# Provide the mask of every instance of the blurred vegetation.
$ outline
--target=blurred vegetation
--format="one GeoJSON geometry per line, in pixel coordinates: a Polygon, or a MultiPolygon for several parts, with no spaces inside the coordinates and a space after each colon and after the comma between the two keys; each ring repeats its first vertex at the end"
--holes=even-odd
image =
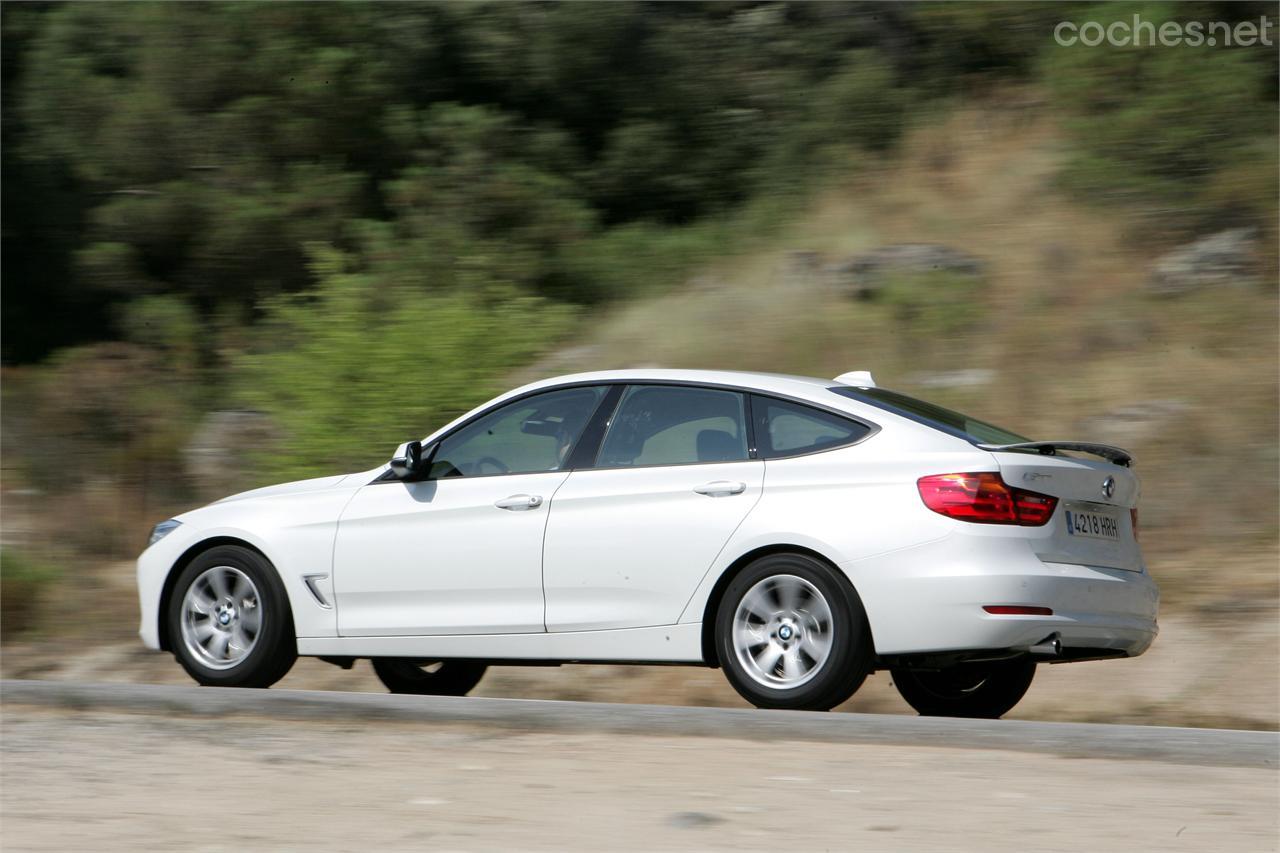
{"type": "MultiPolygon", "coordinates": [[[[1121,202],[1145,217],[1147,228],[1183,231],[1232,225],[1275,225],[1277,175],[1276,48],[1254,50],[1097,49],[1083,50],[1059,49],[1045,52],[1041,74],[1061,108],[1077,145],[1062,179],[1068,186],[1098,201],[1121,202]]],[[[1182,4],[1108,5],[1090,11],[1088,18],[1106,26],[1115,21],[1131,21],[1136,11],[1158,28],[1165,21],[1197,17],[1182,4]]],[[[1200,20],[1220,20],[1233,9],[1216,8],[1200,20]]]]}
{"type": "Polygon", "coordinates": [[[59,576],[57,569],[52,566],[32,559],[28,555],[17,553],[11,548],[4,548],[0,553],[0,635],[7,639],[19,634],[36,624],[42,599],[59,576]]]}
{"type": "MultiPolygon", "coordinates": [[[[1035,92],[1066,132],[1061,185],[1087,202],[1135,212],[1134,230],[1156,247],[1219,228],[1250,224],[1276,242],[1276,49],[1060,48],[1051,33],[1059,20],[1256,20],[1275,4],[501,3],[101,3],[3,5],[3,347],[8,476],[40,490],[70,489],[56,462],[72,449],[95,460],[93,479],[142,494],[140,511],[195,498],[184,478],[183,446],[208,411],[250,407],[271,416],[284,437],[253,475],[257,481],[372,467],[399,441],[422,435],[498,390],[512,373],[563,341],[596,306],[673,289],[708,262],[748,251],[792,221],[814,193],[894,154],[904,134],[984,92],[1013,84],[1035,92]]],[[[894,282],[884,295],[901,327],[919,335],[964,335],[973,323],[975,281],[924,275],[894,282]]]]}
{"type": "MultiPolygon", "coordinates": [[[[229,4],[73,3],[49,6],[13,4],[4,8],[5,361],[39,361],[59,346],[126,336],[130,302],[162,294],[180,300],[202,325],[219,316],[256,321],[262,300],[316,286],[307,246],[325,242],[347,251],[365,249],[370,222],[382,225],[379,245],[414,259],[423,292],[470,288],[479,277],[580,304],[632,295],[642,286],[634,252],[676,260],[648,277],[650,287],[674,281],[681,269],[721,250],[715,232],[700,225],[765,195],[802,192],[847,149],[888,150],[914,117],[993,79],[1043,80],[1070,123],[1078,145],[1066,181],[1095,196],[1139,203],[1187,228],[1229,220],[1269,222],[1275,186],[1237,168],[1252,153],[1275,165],[1275,50],[1062,49],[1052,43],[1052,24],[1068,13],[1078,19],[1252,18],[1269,6],[965,4],[895,6],[876,4],[229,4]]],[[[216,335],[196,335],[202,365],[221,366],[216,335]]]]}
{"type": "Polygon", "coordinates": [[[900,326],[900,337],[914,348],[936,339],[955,340],[982,318],[985,308],[982,298],[984,286],[981,277],[953,272],[935,271],[910,275],[892,276],[878,300],[891,307],[895,319],[900,326]]]}
{"type": "Polygon", "coordinates": [[[424,432],[423,425],[444,423],[465,411],[458,402],[501,392],[491,365],[518,364],[564,334],[574,310],[500,285],[426,293],[389,286],[396,273],[352,269],[353,261],[331,249],[318,249],[312,265],[319,283],[305,295],[275,297],[266,301],[258,328],[269,345],[251,348],[232,364],[236,402],[271,415],[293,446],[273,449],[259,460],[261,475],[273,480],[294,479],[319,471],[339,472],[353,460],[381,461],[375,453],[388,454],[401,439],[424,432]]]}

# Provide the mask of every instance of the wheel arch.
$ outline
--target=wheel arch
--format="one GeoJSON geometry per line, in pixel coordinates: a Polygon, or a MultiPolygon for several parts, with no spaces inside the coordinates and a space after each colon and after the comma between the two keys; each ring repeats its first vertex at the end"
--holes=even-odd
{"type": "MultiPolygon", "coordinates": [[[[163,651],[173,651],[169,634],[167,615],[170,601],[178,579],[185,568],[200,555],[214,548],[227,545],[242,547],[258,554],[274,569],[274,564],[260,548],[245,539],[227,535],[222,535],[203,539],[193,544],[182,553],[169,569],[162,587],[157,615],[159,644],[163,651]]],[[[285,589],[286,601],[289,592],[285,589]]]]}
{"type": "Polygon", "coordinates": [[[816,560],[825,565],[854,592],[860,602],[860,597],[849,578],[831,558],[812,548],[789,543],[776,543],[755,548],[739,556],[721,572],[710,592],[703,610],[701,628],[701,645],[704,662],[710,668],[720,668],[714,634],[716,615],[725,591],[736,576],[751,563],[762,557],[783,553],[800,554],[816,560]]]}

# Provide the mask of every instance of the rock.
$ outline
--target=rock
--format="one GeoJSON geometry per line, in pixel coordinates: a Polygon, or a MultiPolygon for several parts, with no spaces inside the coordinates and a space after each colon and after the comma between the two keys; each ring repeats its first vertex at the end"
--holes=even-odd
{"type": "Polygon", "coordinates": [[[1191,408],[1186,401],[1175,399],[1158,399],[1137,402],[1082,419],[1076,427],[1078,434],[1069,437],[1112,444],[1130,449],[1133,445],[1151,438],[1166,428],[1180,415],[1191,408]]]}
{"type": "Polygon", "coordinates": [[[671,815],[668,819],[668,824],[675,828],[688,829],[701,828],[721,823],[725,820],[717,816],[699,812],[682,812],[671,815]]]}
{"type": "Polygon", "coordinates": [[[1097,316],[1080,331],[1076,344],[1076,351],[1080,357],[1093,357],[1112,351],[1131,351],[1135,347],[1151,340],[1157,331],[1151,316],[1142,314],[1113,312],[1097,316]]]}
{"type": "Polygon", "coordinates": [[[820,253],[809,250],[793,250],[786,253],[782,266],[782,282],[787,285],[805,285],[821,278],[823,262],[823,258],[820,253]]]}
{"type": "Polygon", "coordinates": [[[945,272],[959,275],[980,276],[985,272],[985,265],[980,259],[963,251],[939,244],[920,243],[916,244],[898,244],[886,246],[830,264],[825,269],[826,278],[833,287],[856,298],[871,298],[896,275],[914,275],[933,272],[945,272]]]}
{"type": "Polygon", "coordinates": [[[909,379],[910,383],[916,386],[924,388],[963,388],[980,386],[989,384],[995,379],[996,373],[989,369],[973,368],[947,371],[919,373],[912,375],[909,379]]]}
{"type": "Polygon", "coordinates": [[[1179,296],[1206,288],[1226,285],[1235,286],[1249,286],[1257,283],[1257,234],[1254,228],[1242,228],[1222,231],[1200,239],[1166,254],[1155,263],[1148,284],[1149,291],[1154,295],[1168,297],[1179,296]]]}
{"type": "Polygon", "coordinates": [[[252,486],[256,480],[252,456],[280,440],[280,431],[274,421],[264,413],[246,410],[229,410],[210,413],[195,431],[189,444],[186,459],[187,471],[200,495],[211,499],[225,496],[252,486]]]}

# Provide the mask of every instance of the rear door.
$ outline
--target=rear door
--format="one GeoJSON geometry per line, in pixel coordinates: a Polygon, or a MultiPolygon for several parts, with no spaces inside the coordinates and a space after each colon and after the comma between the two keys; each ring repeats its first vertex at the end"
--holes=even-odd
{"type": "Polygon", "coordinates": [[[685,605],[727,541],[760,497],[765,464],[749,452],[744,395],[735,391],[685,386],[631,385],[624,392],[592,466],[572,472],[553,498],[545,539],[544,574],[547,630],[567,631],[656,626],[676,623],[685,605]]]}
{"type": "Polygon", "coordinates": [[[1131,469],[1102,461],[1018,452],[994,452],[1003,480],[1011,486],[1057,497],[1060,502],[1042,535],[1031,540],[1040,558],[1048,562],[1074,563],[1142,571],[1142,556],[1135,536],[1131,511],[1138,505],[1139,481],[1131,469]]]}

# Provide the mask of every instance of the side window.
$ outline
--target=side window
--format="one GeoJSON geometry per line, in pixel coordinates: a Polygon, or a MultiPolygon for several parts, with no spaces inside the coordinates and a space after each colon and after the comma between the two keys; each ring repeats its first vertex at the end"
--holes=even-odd
{"type": "Polygon", "coordinates": [[[556,390],[515,401],[452,433],[443,440],[432,462],[430,473],[432,479],[466,476],[544,472],[560,469],[607,389],[599,386],[556,390]]]}
{"type": "Polygon", "coordinates": [[[735,392],[692,387],[635,385],[627,388],[609,427],[597,459],[597,467],[676,465],[703,462],[739,461],[748,459],[743,395],[735,392]]]}
{"type": "Polygon", "coordinates": [[[752,403],[755,420],[758,449],[763,458],[780,458],[831,449],[857,441],[871,431],[869,426],[828,412],[803,405],[765,397],[755,396],[752,403]]]}

